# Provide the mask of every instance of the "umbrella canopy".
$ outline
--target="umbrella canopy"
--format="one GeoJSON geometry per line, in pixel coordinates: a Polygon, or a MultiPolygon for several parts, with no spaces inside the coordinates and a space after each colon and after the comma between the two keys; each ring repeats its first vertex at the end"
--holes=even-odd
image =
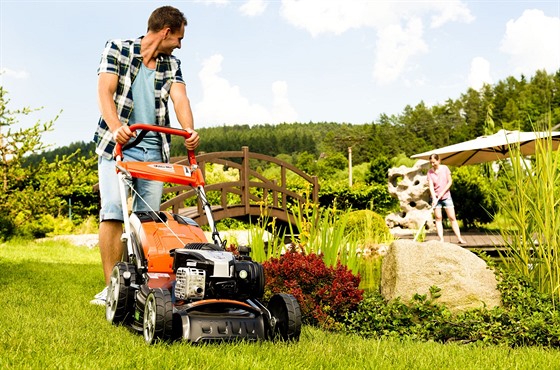
{"type": "Polygon", "coordinates": [[[553,148],[555,151],[560,144],[560,132],[556,131],[548,132],[529,132],[501,130],[492,135],[482,136],[472,140],[436,149],[422,153],[413,155],[412,158],[424,159],[428,160],[431,154],[438,154],[442,164],[457,166],[489,162],[509,157],[510,148],[519,148],[521,155],[531,155],[535,153],[536,147],[536,142],[540,139],[551,137],[553,148]]]}

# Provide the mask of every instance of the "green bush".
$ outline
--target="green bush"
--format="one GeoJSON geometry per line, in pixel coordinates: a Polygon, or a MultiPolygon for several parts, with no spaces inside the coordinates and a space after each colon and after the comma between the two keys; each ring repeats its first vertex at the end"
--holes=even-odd
{"type": "Polygon", "coordinates": [[[17,231],[17,235],[26,238],[42,238],[47,236],[71,234],[74,229],[74,224],[70,219],[63,217],[54,217],[51,215],[46,214],[35,218],[32,218],[21,223],[17,231]]]}
{"type": "Polygon", "coordinates": [[[366,176],[365,180],[367,184],[376,184],[387,185],[388,181],[388,172],[392,165],[391,161],[387,157],[383,156],[379,156],[372,160],[369,165],[369,170],[366,176]]]}
{"type": "Polygon", "coordinates": [[[398,207],[398,201],[389,194],[387,184],[373,184],[368,186],[360,185],[355,186],[350,189],[348,187],[332,186],[326,186],[321,188],[319,194],[319,202],[321,206],[327,208],[332,207],[335,203],[338,210],[363,209],[371,209],[380,214],[384,215],[390,213],[398,207]]]}
{"type": "MultiPolygon", "coordinates": [[[[40,216],[27,219],[21,222],[18,222],[19,226],[17,232],[18,235],[25,238],[41,238],[47,236],[47,234],[53,231],[55,227],[54,217],[50,215],[40,215],[40,216]]],[[[21,212],[16,219],[23,219],[25,216],[21,212]]]]}
{"type": "Polygon", "coordinates": [[[0,214],[0,241],[4,241],[9,239],[14,235],[15,231],[15,224],[14,222],[9,215],[4,215],[0,214]]]}
{"type": "Polygon", "coordinates": [[[499,269],[495,271],[499,281],[498,288],[502,295],[503,307],[490,309],[484,308],[468,311],[454,315],[444,306],[437,303],[439,288],[431,287],[429,295],[416,295],[408,305],[398,299],[387,303],[379,293],[369,293],[353,312],[346,315],[346,331],[368,337],[387,338],[407,338],[446,343],[451,342],[469,343],[476,342],[488,344],[505,345],[512,347],[527,346],[560,347],[560,314],[554,305],[550,295],[539,293],[529,281],[520,276],[499,269]]]}
{"type": "Polygon", "coordinates": [[[358,210],[349,213],[347,216],[346,228],[349,233],[352,232],[359,242],[364,243],[373,243],[377,244],[381,243],[385,243],[392,240],[392,235],[382,216],[371,210],[358,210]]]}
{"type": "Polygon", "coordinates": [[[487,223],[491,221],[498,209],[493,193],[493,186],[491,180],[483,175],[481,166],[465,166],[455,169],[452,174],[453,178],[452,190],[451,190],[455,205],[456,214],[458,219],[462,220],[465,228],[470,228],[476,226],[476,223],[487,223]]]}

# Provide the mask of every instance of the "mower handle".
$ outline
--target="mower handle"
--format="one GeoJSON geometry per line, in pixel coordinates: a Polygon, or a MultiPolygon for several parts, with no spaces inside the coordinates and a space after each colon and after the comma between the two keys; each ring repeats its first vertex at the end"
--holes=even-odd
{"type": "MultiPolygon", "coordinates": [[[[187,131],[182,129],[178,129],[170,127],[161,126],[146,124],[134,124],[128,127],[133,132],[140,130],[153,131],[172,135],[181,136],[187,139],[191,137],[191,133],[187,131]]],[[[123,158],[122,147],[122,143],[116,143],[115,150],[115,158],[122,160],[123,158]]],[[[190,165],[197,165],[194,150],[187,150],[187,154],[189,161],[190,165]]]]}

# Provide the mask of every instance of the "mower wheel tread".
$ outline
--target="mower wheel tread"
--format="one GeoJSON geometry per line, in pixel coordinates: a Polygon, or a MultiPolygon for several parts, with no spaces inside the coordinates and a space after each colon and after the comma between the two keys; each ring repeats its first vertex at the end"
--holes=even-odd
{"type": "Polygon", "coordinates": [[[148,344],[152,344],[159,340],[167,340],[173,337],[173,305],[170,292],[167,289],[157,288],[151,291],[146,300],[146,303],[144,311],[143,328],[144,338],[148,344]]]}
{"type": "Polygon", "coordinates": [[[134,289],[125,284],[124,272],[130,273],[130,283],[136,283],[136,268],[132,263],[118,262],[114,267],[111,276],[106,299],[106,319],[110,322],[116,325],[126,323],[131,320],[133,316],[134,298],[134,289]]]}
{"type": "Polygon", "coordinates": [[[268,308],[275,322],[273,329],[273,340],[278,339],[286,341],[298,341],[301,333],[302,318],[299,304],[293,295],[281,293],[273,296],[269,301],[268,308]]]}

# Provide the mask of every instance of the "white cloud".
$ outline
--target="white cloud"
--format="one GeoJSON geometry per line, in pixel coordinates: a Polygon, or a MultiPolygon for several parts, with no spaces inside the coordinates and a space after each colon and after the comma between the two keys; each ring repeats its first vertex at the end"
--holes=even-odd
{"type": "Polygon", "coordinates": [[[471,61],[470,72],[468,78],[468,86],[476,90],[480,90],[484,84],[492,84],[493,82],[490,72],[490,63],[485,59],[481,57],[476,57],[471,61]]]}
{"type": "Polygon", "coordinates": [[[510,55],[510,63],[516,73],[531,74],[539,69],[545,69],[550,73],[556,71],[560,66],[560,18],[556,17],[548,17],[540,10],[527,10],[516,20],[510,20],[506,25],[506,31],[501,43],[500,51],[510,55]]]}
{"type": "Polygon", "coordinates": [[[231,85],[229,81],[219,75],[222,70],[223,55],[216,54],[205,60],[199,75],[201,81],[203,97],[201,102],[195,105],[193,110],[198,123],[206,126],[228,124],[249,124],[289,122],[293,122],[297,116],[288,99],[287,92],[287,84],[282,81],[275,82],[272,87],[274,97],[272,112],[259,104],[251,103],[247,98],[243,96],[238,86],[231,85]]]}
{"type": "Polygon", "coordinates": [[[238,9],[242,12],[241,13],[247,16],[254,16],[261,15],[265,10],[267,6],[267,5],[264,0],[249,0],[238,9]]]}
{"type": "Polygon", "coordinates": [[[0,76],[4,77],[4,76],[16,79],[25,79],[29,78],[29,74],[27,71],[23,70],[15,70],[8,68],[0,68],[0,76]]]}
{"type": "Polygon", "coordinates": [[[376,50],[376,59],[373,72],[374,79],[381,84],[386,84],[396,80],[406,67],[408,60],[416,54],[427,52],[427,46],[422,38],[422,23],[418,18],[410,21],[405,29],[401,28],[400,25],[395,25],[389,26],[379,31],[376,50]]]}
{"type": "Polygon", "coordinates": [[[474,18],[466,5],[459,1],[441,1],[437,2],[433,2],[431,5],[435,8],[440,10],[440,12],[435,14],[431,17],[431,22],[430,26],[433,28],[437,28],[443,26],[445,23],[461,21],[467,23],[473,22],[474,18]]]}
{"type": "Polygon", "coordinates": [[[340,0],[282,0],[281,15],[290,23],[296,27],[307,30],[314,38],[324,33],[341,34],[351,29],[366,28],[372,28],[377,34],[377,43],[373,75],[375,80],[380,83],[389,83],[399,78],[409,65],[411,60],[417,55],[427,51],[428,47],[423,37],[423,18],[430,16],[429,23],[431,28],[438,28],[449,22],[472,22],[474,18],[465,3],[457,0],[445,1],[408,1],[404,2],[386,1],[340,0]]]}
{"type": "Polygon", "coordinates": [[[281,14],[288,22],[297,27],[305,29],[314,37],[322,33],[329,33],[340,34],[352,28],[359,28],[365,25],[369,24],[377,18],[376,14],[369,11],[371,7],[370,3],[362,1],[344,0],[340,1],[322,0],[282,0],[281,14]]]}
{"type": "Polygon", "coordinates": [[[279,123],[283,122],[290,123],[297,121],[298,115],[294,108],[291,105],[288,98],[288,87],[286,81],[277,81],[272,84],[272,88],[274,99],[273,103],[272,116],[272,123],[279,123]]]}
{"type": "Polygon", "coordinates": [[[340,34],[354,28],[367,27],[377,29],[384,28],[390,25],[406,22],[411,18],[418,18],[427,15],[431,15],[431,28],[437,28],[449,22],[463,21],[468,23],[474,19],[466,5],[459,0],[437,1],[408,1],[404,2],[386,1],[340,0],[282,0],[281,15],[294,26],[305,29],[314,37],[322,33],[329,33],[340,34]]]}
{"type": "MultiPolygon", "coordinates": [[[[312,37],[330,33],[339,35],[352,29],[371,28],[377,35],[376,53],[374,57],[373,76],[375,81],[381,84],[391,83],[401,77],[404,72],[410,69],[410,65],[415,56],[427,52],[428,46],[423,37],[424,22],[432,28],[437,28],[451,22],[472,22],[474,18],[465,3],[458,0],[436,1],[412,0],[403,2],[387,1],[341,0],[282,0],[280,14],[284,19],[295,27],[303,29],[310,33],[312,37]]],[[[247,0],[239,9],[244,15],[255,16],[262,14],[267,6],[265,0],[247,0]]],[[[208,3],[230,3],[226,0],[209,0],[208,3]]]]}

